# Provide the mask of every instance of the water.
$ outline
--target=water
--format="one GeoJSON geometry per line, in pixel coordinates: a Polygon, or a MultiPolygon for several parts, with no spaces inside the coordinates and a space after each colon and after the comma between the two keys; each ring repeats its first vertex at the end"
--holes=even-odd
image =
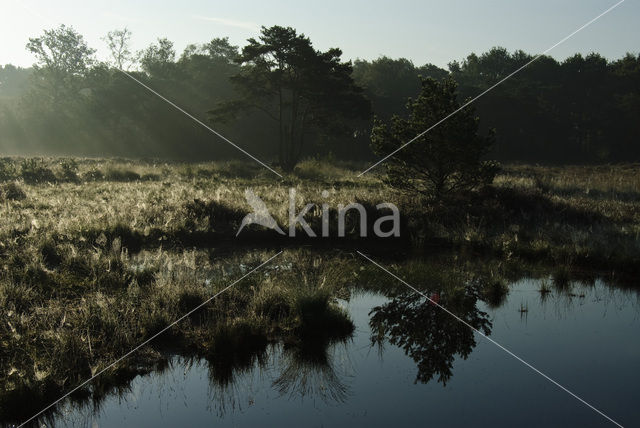
{"type": "MultiPolygon", "coordinates": [[[[432,352],[428,342],[422,373],[419,369],[421,360],[409,357],[403,349],[387,342],[381,347],[371,343],[370,310],[387,302],[388,298],[369,292],[362,292],[341,303],[347,307],[356,326],[355,336],[347,342],[329,345],[322,363],[300,363],[279,345],[270,347],[267,360],[236,376],[232,383],[224,387],[211,382],[207,362],[173,358],[169,370],[135,378],[126,393],[108,398],[96,409],[68,409],[56,419],[60,425],[101,427],[144,426],[320,427],[455,426],[560,426],[605,427],[614,425],[477,334],[468,337],[457,327],[440,318],[434,325],[443,327],[440,332],[423,332],[449,345],[441,347],[444,353],[454,350],[450,360],[432,352]],[[429,378],[430,372],[434,376],[426,383],[415,380],[420,373],[429,378]],[[455,351],[469,351],[466,359],[455,351]],[[447,371],[446,382],[437,380],[447,371]]],[[[624,426],[640,426],[640,412],[637,406],[640,395],[640,301],[637,293],[609,287],[598,281],[589,286],[573,285],[569,291],[553,291],[542,298],[539,280],[523,279],[511,285],[507,300],[496,309],[477,302],[477,310],[486,312],[492,338],[624,426]]],[[[414,342],[417,329],[406,334],[401,328],[398,338],[414,342]]]]}

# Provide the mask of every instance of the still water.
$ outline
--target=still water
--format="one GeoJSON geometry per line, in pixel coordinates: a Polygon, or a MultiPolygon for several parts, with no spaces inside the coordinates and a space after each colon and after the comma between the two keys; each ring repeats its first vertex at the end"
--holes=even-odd
{"type": "MultiPolygon", "coordinates": [[[[405,335],[401,322],[412,322],[403,316],[391,333],[401,347],[388,342],[372,344],[371,319],[390,299],[371,292],[360,292],[341,302],[348,310],[356,326],[355,334],[349,341],[330,344],[320,360],[303,365],[280,345],[270,346],[266,359],[235,375],[231,383],[221,386],[211,382],[208,362],[174,357],[167,370],[135,378],[124,393],[109,397],[96,409],[63,409],[56,422],[62,426],[119,427],[126,426],[324,427],[451,426],[558,426],[605,427],[614,425],[477,334],[469,335],[454,327],[436,334],[424,333],[430,340],[451,343],[462,339],[463,345],[431,346],[418,338],[405,335]],[[433,355],[441,351],[452,355],[433,355]]],[[[492,338],[624,426],[640,426],[640,301],[638,293],[609,287],[598,281],[590,285],[573,284],[570,291],[554,290],[546,294],[540,294],[540,280],[523,279],[511,285],[507,298],[499,307],[488,307],[478,300],[477,313],[485,312],[492,338]]]]}

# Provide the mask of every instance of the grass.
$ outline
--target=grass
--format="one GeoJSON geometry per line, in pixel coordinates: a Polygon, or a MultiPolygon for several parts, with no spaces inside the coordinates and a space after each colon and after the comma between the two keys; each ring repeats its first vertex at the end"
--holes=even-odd
{"type": "Polygon", "coordinates": [[[546,280],[542,280],[540,283],[540,287],[538,291],[539,291],[542,296],[546,296],[548,294],[552,292],[551,288],[546,280]]]}
{"type": "Polygon", "coordinates": [[[19,184],[15,182],[9,182],[1,185],[0,188],[0,201],[18,201],[26,199],[26,195],[19,184]]]}
{"type": "MultiPolygon", "coordinates": [[[[433,205],[401,195],[384,186],[376,173],[357,178],[357,166],[336,162],[328,163],[318,160],[304,160],[292,174],[280,180],[258,165],[240,162],[206,163],[192,165],[106,159],[30,159],[4,158],[0,164],[0,214],[4,220],[0,225],[0,241],[23,237],[27,245],[45,235],[49,239],[90,246],[103,235],[110,241],[119,235],[124,246],[133,251],[154,246],[185,248],[233,240],[240,220],[250,210],[244,198],[244,189],[250,187],[263,199],[278,222],[286,228],[288,221],[288,191],[291,186],[297,190],[299,208],[305,203],[328,204],[330,208],[331,241],[341,246],[350,240],[336,239],[337,206],[357,201],[366,206],[368,222],[372,224],[377,215],[376,204],[389,201],[399,206],[401,214],[401,238],[395,240],[396,245],[424,249],[438,246],[475,249],[502,257],[614,271],[627,276],[637,275],[640,264],[640,179],[635,165],[602,167],[543,167],[521,166],[505,167],[493,186],[449,205],[433,205]],[[329,197],[321,197],[322,190],[328,191],[329,197]]],[[[282,245],[274,233],[258,228],[244,230],[239,238],[262,245],[282,245]]],[[[348,238],[359,239],[358,214],[351,210],[347,216],[348,238]]],[[[312,209],[305,218],[314,230],[319,234],[322,220],[320,209],[312,209]]],[[[299,239],[304,241],[305,233],[299,230],[299,239]]]]}
{"type": "MultiPolygon", "coordinates": [[[[155,333],[273,254],[271,247],[325,244],[325,251],[339,245],[367,248],[411,284],[420,284],[452,305],[471,288],[489,305],[499,306],[508,292],[507,283],[530,268],[543,278],[553,266],[552,282],[558,290],[568,290],[573,278],[585,283],[602,274],[618,282],[636,278],[640,264],[640,179],[635,166],[550,168],[526,166],[506,167],[493,186],[447,205],[431,205],[403,196],[384,186],[376,173],[357,178],[358,165],[307,159],[281,181],[263,168],[242,162],[183,164],[108,159],[30,159],[4,158],[0,162],[0,380],[5,387],[0,393],[0,403],[43,403],[61,390],[68,390],[141,341],[155,333]],[[347,239],[285,240],[268,231],[250,229],[237,240],[233,237],[243,216],[249,211],[243,193],[248,186],[261,196],[281,226],[288,224],[288,188],[297,189],[299,207],[309,202],[326,203],[333,207],[361,200],[373,220],[375,204],[391,201],[399,206],[402,217],[401,239],[371,244],[357,236],[357,217],[347,217],[347,239]],[[421,256],[435,253],[438,263],[425,263],[421,256]],[[248,255],[236,252],[243,244],[252,250],[248,255]]],[[[217,363],[213,376],[222,384],[230,382],[234,374],[261,360],[268,344],[281,343],[290,348],[295,365],[315,363],[307,351],[350,337],[354,325],[338,303],[357,288],[378,291],[392,298],[403,293],[375,268],[362,266],[359,260],[343,256],[324,259],[311,252],[291,249],[271,265],[236,285],[143,350],[136,358],[110,372],[96,388],[105,391],[139,371],[159,367],[169,351],[201,356],[217,363]]],[[[313,229],[320,231],[320,210],[312,210],[306,218],[313,229]]],[[[26,416],[3,414],[1,420],[26,416]]]]}
{"type": "MultiPolygon", "coordinates": [[[[212,260],[203,252],[168,253],[164,251],[144,252],[133,257],[117,241],[91,251],[66,248],[46,242],[11,267],[12,274],[0,276],[0,312],[3,322],[0,328],[1,355],[0,378],[4,386],[0,394],[0,402],[5,403],[29,393],[31,398],[44,404],[54,391],[69,390],[139,343],[163,329],[266,258],[266,252],[212,260]]],[[[133,359],[108,372],[107,376],[118,377],[135,367],[153,369],[164,357],[165,351],[201,356],[216,362],[217,378],[222,382],[230,381],[233,372],[251,364],[264,350],[267,344],[276,342],[293,343],[349,337],[353,331],[353,324],[347,314],[336,306],[335,295],[345,282],[327,272],[307,270],[305,266],[312,265],[307,254],[295,252],[283,256],[282,264],[271,268],[282,271],[276,280],[268,268],[239,283],[160,337],[133,359]]],[[[31,415],[20,414],[15,421],[31,415]]]]}

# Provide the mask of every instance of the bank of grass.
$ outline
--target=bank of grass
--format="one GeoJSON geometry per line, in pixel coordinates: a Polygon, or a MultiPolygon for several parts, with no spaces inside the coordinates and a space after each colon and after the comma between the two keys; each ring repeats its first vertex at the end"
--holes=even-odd
{"type": "MultiPolygon", "coordinates": [[[[160,250],[131,255],[117,241],[89,250],[54,247],[47,243],[7,265],[0,277],[0,357],[1,405],[0,420],[18,422],[34,413],[61,392],[72,389],[127,351],[160,331],[258,265],[272,254],[260,251],[241,256],[216,257],[203,251],[172,253],[160,250]],[[18,406],[4,406],[26,400],[18,406]]],[[[337,275],[343,268],[339,261],[329,269],[314,268],[315,259],[304,252],[288,253],[234,286],[170,329],[130,358],[105,373],[106,384],[154,369],[171,353],[208,358],[215,363],[217,373],[223,383],[239,365],[247,364],[270,343],[294,344],[311,341],[325,342],[345,339],[351,336],[354,326],[347,313],[336,304],[347,275],[337,275]]]]}
{"type": "MultiPolygon", "coordinates": [[[[465,198],[443,204],[432,204],[413,195],[401,194],[385,186],[380,179],[383,166],[358,178],[357,173],[367,166],[334,161],[305,160],[290,174],[281,179],[258,164],[238,161],[188,164],[116,159],[33,159],[3,158],[0,163],[0,242],[17,240],[25,247],[44,240],[90,247],[98,240],[120,238],[124,247],[132,251],[153,247],[174,248],[215,246],[249,241],[251,245],[278,246],[290,241],[259,227],[245,229],[238,240],[235,234],[242,218],[250,209],[244,198],[244,189],[250,188],[263,199],[278,222],[287,228],[289,188],[296,188],[298,209],[308,202],[317,204],[305,217],[318,234],[321,227],[320,203],[330,205],[331,238],[336,238],[336,211],[339,204],[361,203],[367,208],[369,233],[378,212],[375,207],[380,202],[393,202],[400,207],[402,218],[401,238],[391,241],[406,248],[469,247],[503,257],[572,265],[636,274],[640,261],[640,176],[637,165],[545,167],[520,165],[504,167],[493,186],[474,192],[465,198]]],[[[350,211],[347,217],[347,239],[317,239],[311,242],[361,243],[357,212],[350,211]]],[[[300,230],[296,239],[301,242],[307,234],[300,230]]]]}

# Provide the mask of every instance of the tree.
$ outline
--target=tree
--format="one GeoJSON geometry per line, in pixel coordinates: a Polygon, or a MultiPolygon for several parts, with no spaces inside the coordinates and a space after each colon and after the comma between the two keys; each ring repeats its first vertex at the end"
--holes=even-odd
{"type": "Polygon", "coordinates": [[[69,75],[84,75],[90,66],[94,61],[92,57],[96,50],[88,47],[82,35],[76,32],[72,27],[67,27],[64,24],[55,29],[49,30],[45,30],[42,36],[35,38],[30,38],[26,46],[29,51],[36,56],[36,62],[34,69],[63,73],[69,75]]]}
{"type": "Polygon", "coordinates": [[[289,27],[274,26],[269,28],[263,27],[259,40],[249,39],[237,61],[243,67],[232,79],[242,98],[220,104],[209,112],[212,121],[225,120],[239,112],[257,108],[278,124],[278,157],[280,166],[286,171],[292,171],[301,156],[306,135],[313,129],[332,135],[350,130],[347,120],[369,116],[370,104],[362,94],[362,89],[355,84],[351,76],[352,66],[350,62],[344,63],[339,60],[342,53],[338,48],[322,52],[314,49],[309,38],[289,27]]]}
{"type": "Polygon", "coordinates": [[[174,68],[175,62],[175,57],[176,53],[172,42],[166,38],[158,38],[158,44],[152,44],[144,50],[138,53],[139,60],[143,70],[151,76],[154,77],[169,77],[174,68]]]}
{"type": "MultiPolygon", "coordinates": [[[[491,162],[483,161],[483,157],[488,153],[493,142],[493,134],[482,136],[478,135],[478,119],[471,108],[466,108],[449,118],[402,149],[386,160],[387,174],[386,179],[390,185],[409,192],[418,192],[430,198],[438,200],[453,193],[469,190],[479,185],[490,183],[496,172],[496,166],[491,162]]],[[[386,156],[414,138],[460,107],[456,94],[457,84],[450,77],[439,81],[424,77],[421,81],[421,91],[417,99],[409,101],[407,105],[408,115],[406,119],[396,115],[391,120],[390,127],[376,119],[372,133],[372,148],[377,155],[386,156]]]]}
{"type": "Polygon", "coordinates": [[[59,27],[51,30],[45,30],[42,36],[35,38],[30,38],[26,46],[27,50],[34,54],[36,58],[34,69],[35,74],[46,87],[54,102],[58,103],[67,91],[77,89],[74,84],[87,74],[91,65],[95,62],[93,57],[95,50],[89,47],[84,40],[83,36],[70,27],[61,24],[59,27]]]}
{"type": "Polygon", "coordinates": [[[205,50],[211,58],[219,58],[231,62],[235,61],[238,57],[238,46],[231,45],[227,36],[223,38],[216,38],[212,39],[208,44],[203,45],[203,50],[205,50]]]}
{"type": "Polygon", "coordinates": [[[133,62],[133,55],[130,48],[131,31],[126,28],[119,30],[109,31],[103,40],[105,40],[111,53],[112,60],[115,67],[121,70],[128,69],[133,62]]]}

